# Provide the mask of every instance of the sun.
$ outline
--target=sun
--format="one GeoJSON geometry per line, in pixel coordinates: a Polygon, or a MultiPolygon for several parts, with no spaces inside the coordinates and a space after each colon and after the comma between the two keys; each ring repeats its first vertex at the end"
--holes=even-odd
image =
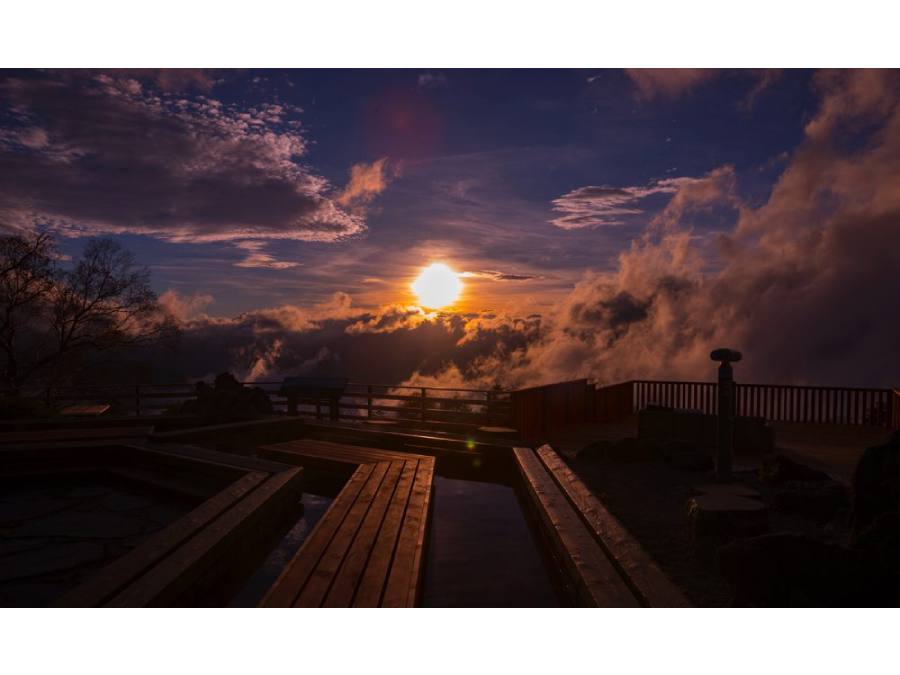
{"type": "Polygon", "coordinates": [[[444,263],[433,263],[424,269],[412,284],[412,289],[418,298],[420,304],[426,308],[435,309],[444,307],[453,303],[460,295],[463,285],[457,273],[444,263]]]}

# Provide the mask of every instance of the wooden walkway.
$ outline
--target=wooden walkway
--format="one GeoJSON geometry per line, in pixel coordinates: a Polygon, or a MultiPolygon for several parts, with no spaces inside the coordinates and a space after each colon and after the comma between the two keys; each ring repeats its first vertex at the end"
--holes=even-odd
{"type": "Polygon", "coordinates": [[[555,551],[573,582],[581,605],[606,607],[676,607],[689,606],[686,597],[662,572],[640,545],[577,477],[549,445],[544,445],[535,452],[529,448],[515,448],[514,453],[517,465],[525,483],[528,494],[555,551]]]}
{"type": "Polygon", "coordinates": [[[428,456],[306,439],[259,448],[261,457],[306,466],[356,466],[351,478],[261,602],[261,606],[280,607],[410,607],[416,604],[420,586],[435,459],[428,456]]]}

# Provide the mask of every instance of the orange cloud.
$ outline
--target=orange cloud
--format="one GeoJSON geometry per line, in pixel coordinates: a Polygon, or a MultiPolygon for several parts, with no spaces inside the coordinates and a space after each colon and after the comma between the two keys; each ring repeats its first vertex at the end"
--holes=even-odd
{"type": "Polygon", "coordinates": [[[351,168],[350,179],[347,185],[335,200],[344,207],[353,204],[364,204],[369,202],[376,196],[385,190],[390,180],[397,176],[399,171],[397,165],[384,157],[369,164],[363,163],[356,164],[351,168]]]}
{"type": "Polygon", "coordinates": [[[717,76],[720,71],[716,69],[690,69],[664,68],[662,69],[626,69],[627,74],[637,87],[639,97],[647,100],[659,97],[670,98],[676,98],[717,76]]]}

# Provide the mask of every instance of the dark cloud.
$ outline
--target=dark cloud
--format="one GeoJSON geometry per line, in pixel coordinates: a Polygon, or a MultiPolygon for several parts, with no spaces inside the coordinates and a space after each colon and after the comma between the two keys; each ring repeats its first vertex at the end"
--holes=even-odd
{"type": "MultiPolygon", "coordinates": [[[[292,240],[329,242],[359,234],[366,229],[361,215],[344,210],[331,196],[330,184],[301,163],[308,144],[301,131],[297,108],[273,102],[243,108],[201,95],[180,97],[142,80],[122,74],[90,74],[65,72],[9,76],[0,82],[1,112],[5,120],[0,138],[0,215],[9,227],[32,227],[38,224],[70,236],[104,233],[141,233],[176,242],[292,240]]],[[[167,89],[179,80],[203,82],[201,76],[183,71],[162,71],[154,80],[167,89]]]]}

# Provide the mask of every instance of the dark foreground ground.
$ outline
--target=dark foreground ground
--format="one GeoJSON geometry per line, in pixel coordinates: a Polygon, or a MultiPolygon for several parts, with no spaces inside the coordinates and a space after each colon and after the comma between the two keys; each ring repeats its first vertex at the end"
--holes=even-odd
{"type": "MultiPolygon", "coordinates": [[[[692,541],[687,506],[690,497],[699,494],[695,487],[712,482],[708,470],[685,469],[660,460],[626,462],[592,458],[566,460],[586,484],[623,523],[674,582],[682,587],[696,606],[729,606],[734,603],[731,588],[721,574],[715,555],[699,552],[692,541]]],[[[771,532],[794,532],[828,543],[842,544],[847,540],[849,524],[849,497],[846,487],[830,484],[830,489],[839,491],[825,508],[813,513],[801,513],[783,495],[804,488],[804,484],[762,481],[755,470],[744,470],[735,475],[738,481],[758,491],[768,510],[768,519],[771,532]]]]}

